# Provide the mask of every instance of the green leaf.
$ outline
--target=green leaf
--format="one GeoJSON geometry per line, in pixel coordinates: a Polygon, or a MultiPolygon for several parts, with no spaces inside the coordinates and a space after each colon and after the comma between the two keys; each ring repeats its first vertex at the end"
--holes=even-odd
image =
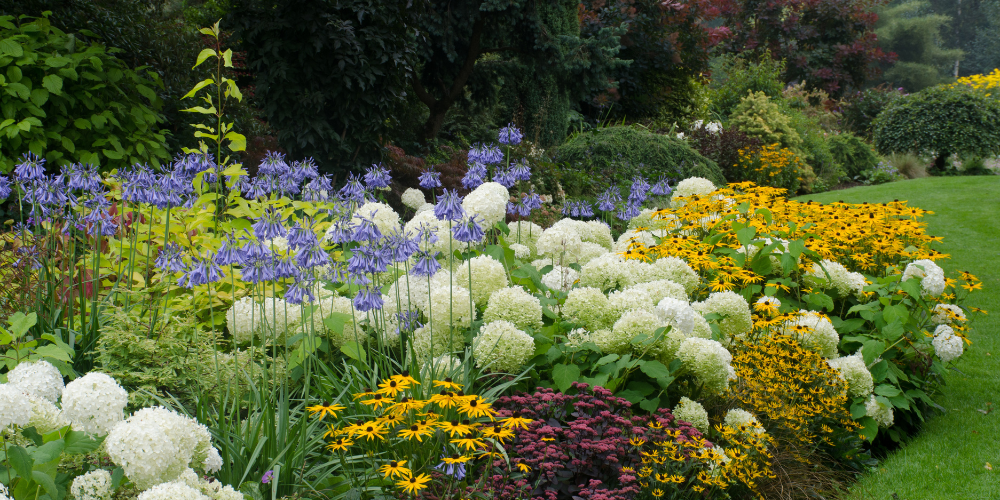
{"type": "Polygon", "coordinates": [[[877,383],[883,381],[887,376],[889,371],[888,364],[887,360],[883,360],[871,367],[870,371],[872,372],[873,381],[877,383]]]}
{"type": "Polygon", "coordinates": [[[245,151],[246,145],[246,139],[244,135],[231,131],[226,134],[224,138],[230,141],[229,146],[230,150],[236,152],[245,151]]]}
{"type": "Polygon", "coordinates": [[[35,353],[43,357],[57,359],[68,363],[72,363],[72,357],[57,345],[49,344],[33,350],[35,353]]]}
{"type": "Polygon", "coordinates": [[[242,103],[242,94],[238,86],[235,81],[231,79],[226,80],[228,90],[227,91],[229,95],[235,98],[242,103]]]}
{"type": "Polygon", "coordinates": [[[59,498],[58,489],[53,478],[44,472],[38,471],[32,471],[31,477],[35,482],[41,485],[52,498],[59,498]]]}
{"type": "Polygon", "coordinates": [[[367,354],[362,346],[358,342],[352,341],[345,344],[341,347],[341,352],[350,358],[363,363],[367,363],[367,354]]]}
{"type": "Polygon", "coordinates": [[[108,149],[101,150],[104,155],[111,159],[118,160],[122,159],[123,155],[117,151],[108,149]]]}
{"type": "Polygon", "coordinates": [[[35,463],[40,464],[45,464],[57,459],[62,454],[65,444],[61,438],[44,444],[32,450],[31,454],[35,463]]]}
{"type": "Polygon", "coordinates": [[[619,355],[613,353],[604,356],[601,358],[593,365],[595,368],[615,361],[619,359],[619,355]]]}
{"type": "Polygon", "coordinates": [[[42,107],[48,100],[49,96],[49,92],[44,89],[36,88],[31,91],[30,98],[31,102],[37,106],[42,107]]]}
{"type": "Polygon", "coordinates": [[[559,364],[554,366],[552,371],[553,381],[560,392],[566,392],[572,385],[572,383],[578,381],[580,376],[580,368],[574,364],[559,364]]]}
{"type": "Polygon", "coordinates": [[[659,396],[651,399],[645,399],[639,403],[640,408],[650,413],[656,412],[659,407],[660,400],[659,396]]]}
{"type": "Polygon", "coordinates": [[[64,149],[65,149],[71,153],[75,152],[75,146],[72,140],[65,136],[61,136],[61,143],[64,149]]]}
{"type": "Polygon", "coordinates": [[[629,389],[625,389],[627,390],[620,391],[615,394],[616,397],[620,397],[628,401],[633,404],[637,404],[645,398],[645,394],[642,394],[641,392],[629,389]]]}
{"type": "Polygon", "coordinates": [[[640,366],[640,371],[641,371],[653,379],[657,379],[670,377],[670,372],[668,368],[659,361],[645,361],[640,366]]]}
{"type": "Polygon", "coordinates": [[[144,85],[137,85],[136,88],[139,93],[145,97],[150,101],[156,101],[157,97],[156,93],[148,87],[144,85]]]}
{"type": "Polygon", "coordinates": [[[203,114],[215,115],[217,111],[214,106],[207,108],[199,106],[194,107],[180,110],[186,112],[191,112],[203,114]]]}
{"type": "Polygon", "coordinates": [[[20,44],[12,38],[8,38],[0,41],[0,54],[3,54],[15,57],[21,57],[23,54],[23,50],[20,44]]]}
{"type": "Polygon", "coordinates": [[[354,320],[350,315],[342,313],[332,313],[323,319],[323,324],[330,330],[338,334],[342,334],[344,330],[344,326],[354,320]]]}
{"type": "Polygon", "coordinates": [[[233,53],[231,49],[228,49],[223,52],[222,56],[224,61],[224,67],[229,67],[229,68],[233,67],[232,62],[232,55],[233,53]]]}
{"type": "Polygon", "coordinates": [[[859,422],[862,426],[861,434],[870,442],[874,440],[877,435],[878,431],[878,423],[871,417],[867,417],[860,418],[859,422]]]}
{"type": "Polygon", "coordinates": [[[197,84],[186,94],[181,99],[188,98],[194,96],[197,92],[208,85],[214,83],[214,78],[210,78],[203,80],[197,84]]]}
{"type": "Polygon", "coordinates": [[[756,227],[750,226],[736,231],[737,239],[741,246],[747,246],[753,239],[756,234],[756,227]]]}
{"type": "Polygon", "coordinates": [[[82,118],[78,118],[74,120],[74,126],[80,129],[86,129],[88,130],[92,129],[92,125],[90,121],[82,118]]]}
{"type": "Polygon", "coordinates": [[[216,50],[209,48],[204,48],[199,54],[197,58],[196,63],[192,68],[193,69],[197,67],[210,57],[217,56],[216,50]]]}
{"type": "Polygon", "coordinates": [[[10,446],[7,451],[7,458],[10,465],[21,477],[26,478],[31,477],[31,472],[34,462],[32,458],[26,450],[19,446],[10,446]]]}
{"type": "Polygon", "coordinates": [[[885,343],[881,340],[868,340],[863,343],[862,350],[862,356],[866,364],[866,365],[871,363],[885,351],[885,343]]]}
{"type": "Polygon", "coordinates": [[[881,384],[874,389],[875,394],[889,398],[898,396],[902,393],[898,388],[891,385],[885,384],[881,384]]]}
{"type": "Polygon", "coordinates": [[[37,314],[33,312],[26,315],[21,312],[16,312],[8,318],[8,323],[10,326],[10,330],[14,337],[19,338],[23,337],[31,327],[35,326],[37,322],[37,314]]]}
{"type": "Polygon", "coordinates": [[[65,447],[64,452],[69,455],[84,454],[98,449],[106,437],[95,438],[90,435],[83,432],[70,430],[64,437],[65,447]]]}
{"type": "Polygon", "coordinates": [[[61,95],[62,91],[63,84],[63,80],[60,76],[53,74],[49,74],[44,77],[42,81],[42,86],[47,90],[53,94],[57,95],[61,95]]]}
{"type": "Polygon", "coordinates": [[[852,404],[850,410],[852,419],[857,420],[863,417],[867,414],[866,406],[864,402],[857,402],[852,404]]]}
{"type": "Polygon", "coordinates": [[[120,467],[116,467],[112,473],[112,490],[116,489],[120,486],[122,481],[124,477],[124,470],[120,467]]]}

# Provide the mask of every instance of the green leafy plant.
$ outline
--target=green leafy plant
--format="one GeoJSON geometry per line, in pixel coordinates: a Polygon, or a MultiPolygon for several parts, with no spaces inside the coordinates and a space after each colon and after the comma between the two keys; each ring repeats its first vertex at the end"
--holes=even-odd
{"type": "MultiPolygon", "coordinates": [[[[43,360],[47,361],[59,369],[64,376],[72,376],[74,372],[71,366],[75,350],[57,337],[48,332],[41,335],[41,340],[47,341],[43,343],[29,335],[29,330],[37,324],[37,316],[35,312],[26,314],[18,312],[8,317],[8,327],[0,326],[0,349],[5,350],[0,356],[0,366],[6,366],[8,372],[23,361],[32,361],[43,360]]],[[[0,382],[6,382],[6,374],[0,374],[0,382]]]]}
{"type": "Polygon", "coordinates": [[[737,128],[751,137],[756,137],[762,140],[764,144],[778,143],[787,148],[797,151],[802,147],[802,138],[794,128],[790,119],[782,110],[778,102],[762,92],[749,91],[734,109],[727,126],[737,128]]]}
{"type": "MultiPolygon", "coordinates": [[[[21,445],[12,443],[6,438],[0,436],[0,442],[4,442],[0,463],[7,465],[6,470],[0,471],[0,483],[8,485],[14,499],[34,499],[49,498],[53,500],[64,500],[73,475],[62,473],[59,467],[62,462],[70,457],[91,452],[99,448],[105,437],[96,438],[86,433],[71,430],[69,425],[54,432],[42,435],[33,427],[26,428],[21,431],[25,444],[21,445]]],[[[112,476],[114,489],[122,482],[123,472],[119,467],[112,476]]]]}
{"type": "Polygon", "coordinates": [[[868,144],[858,137],[850,133],[845,132],[829,137],[829,144],[831,152],[837,163],[843,168],[846,175],[853,177],[866,170],[875,168],[879,162],[879,157],[868,144]]]}
{"type": "Polygon", "coordinates": [[[882,154],[903,153],[927,154],[935,156],[934,169],[939,174],[951,168],[946,161],[954,153],[964,155],[993,156],[1000,152],[1000,100],[984,91],[961,86],[937,86],[908,96],[897,101],[880,114],[874,124],[874,145],[882,154]]]}
{"type": "Polygon", "coordinates": [[[78,162],[98,165],[108,170],[136,163],[158,164],[170,158],[164,146],[165,135],[159,130],[161,101],[155,89],[163,87],[157,74],[142,67],[133,72],[114,56],[115,51],[96,44],[87,44],[53,27],[47,18],[31,18],[19,25],[15,25],[13,16],[0,16],[0,140],[3,146],[0,156],[0,171],[9,171],[20,156],[30,150],[56,166],[78,162]]]}

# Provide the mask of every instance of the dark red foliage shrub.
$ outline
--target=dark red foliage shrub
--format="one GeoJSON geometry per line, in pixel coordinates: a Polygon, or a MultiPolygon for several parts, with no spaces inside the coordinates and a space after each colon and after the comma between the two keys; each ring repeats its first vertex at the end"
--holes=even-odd
{"type": "MultiPolygon", "coordinates": [[[[510,476],[499,472],[486,480],[496,500],[559,500],[563,499],[624,500],[634,498],[641,490],[635,471],[641,468],[641,456],[630,443],[631,438],[650,440],[674,440],[679,443],[701,438],[701,434],[687,423],[676,420],[668,409],[660,409],[654,416],[633,416],[628,401],[613,396],[611,392],[601,387],[590,388],[587,384],[573,383],[576,394],[570,395],[539,388],[537,393],[502,397],[495,404],[500,418],[517,416],[534,420],[526,430],[519,430],[514,441],[505,446],[515,472],[524,465],[531,469],[527,472],[510,476]]],[[[506,470],[507,462],[497,459],[493,468],[498,471],[506,470]]]]}
{"type": "Polygon", "coordinates": [[[726,128],[717,133],[713,133],[704,128],[692,130],[688,135],[689,143],[704,156],[716,162],[722,170],[728,182],[739,182],[745,180],[740,178],[739,171],[735,166],[739,160],[739,149],[746,149],[752,150],[763,146],[762,141],[758,138],[749,136],[736,128],[726,128]]]}

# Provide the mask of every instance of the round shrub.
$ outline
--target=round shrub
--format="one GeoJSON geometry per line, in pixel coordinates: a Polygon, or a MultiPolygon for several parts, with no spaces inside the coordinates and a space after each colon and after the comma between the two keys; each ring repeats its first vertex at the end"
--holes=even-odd
{"type": "Polygon", "coordinates": [[[874,122],[874,144],[880,153],[910,153],[936,155],[935,168],[940,171],[945,169],[947,158],[954,153],[987,157],[1000,153],[1000,100],[980,90],[965,86],[948,87],[938,86],[904,97],[886,109],[874,122]]]}
{"type": "Polygon", "coordinates": [[[830,150],[836,161],[844,170],[847,175],[853,178],[863,171],[873,169],[879,164],[879,157],[865,141],[850,133],[843,133],[829,137],[830,150]]]}
{"type": "Polygon", "coordinates": [[[873,136],[873,124],[877,116],[885,109],[893,104],[904,95],[900,89],[896,89],[885,86],[881,86],[859,91],[845,98],[841,108],[842,123],[853,133],[869,139],[873,136]]]}
{"type": "Polygon", "coordinates": [[[794,128],[790,119],[782,110],[780,106],[765,94],[761,92],[748,92],[736,107],[733,112],[728,123],[729,127],[737,128],[752,137],[757,137],[765,144],[779,143],[783,147],[795,150],[802,146],[802,139],[794,128]]]}
{"type": "MultiPolygon", "coordinates": [[[[591,179],[601,179],[606,182],[629,183],[640,174],[648,179],[655,179],[663,175],[679,180],[691,177],[704,177],[719,185],[726,185],[724,175],[715,162],[701,155],[682,140],[657,134],[649,131],[627,126],[616,126],[603,128],[580,134],[559,147],[556,153],[557,161],[570,163],[570,167],[585,171],[591,179]]],[[[591,188],[596,192],[604,186],[595,185],[591,188]]]]}

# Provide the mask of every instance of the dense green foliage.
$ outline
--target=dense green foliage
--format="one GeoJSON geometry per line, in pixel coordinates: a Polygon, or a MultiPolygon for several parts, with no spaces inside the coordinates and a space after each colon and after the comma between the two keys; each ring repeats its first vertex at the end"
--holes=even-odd
{"type": "Polygon", "coordinates": [[[876,30],[881,48],[896,54],[898,59],[891,65],[884,65],[885,69],[882,79],[894,86],[900,86],[910,91],[917,91],[946,81],[950,74],[955,60],[961,58],[963,54],[961,50],[944,48],[941,37],[951,19],[947,16],[928,13],[929,3],[925,0],[913,0],[880,10],[878,26],[876,30]]]}
{"type": "Polygon", "coordinates": [[[679,180],[694,176],[707,178],[717,185],[725,185],[725,178],[716,163],[704,157],[681,140],[661,135],[636,127],[619,126],[602,128],[577,135],[558,148],[556,155],[558,161],[568,163],[571,168],[585,172],[598,190],[610,183],[628,184],[639,174],[653,181],[663,175],[679,180]]]}
{"type": "Polygon", "coordinates": [[[740,56],[727,55],[720,58],[713,70],[713,79],[710,87],[711,111],[720,117],[729,117],[733,111],[750,92],[760,92],[773,99],[781,97],[784,86],[782,79],[785,65],[783,60],[773,60],[768,52],[757,58],[750,55],[740,56]]]}
{"type": "Polygon", "coordinates": [[[935,166],[938,170],[944,170],[946,159],[952,154],[988,156],[1000,153],[1000,100],[981,91],[962,86],[952,87],[940,86],[927,89],[899,100],[879,115],[875,122],[874,145],[882,153],[907,152],[936,155],[935,166]]]}
{"type": "Polygon", "coordinates": [[[403,101],[413,58],[413,34],[406,23],[410,12],[404,1],[384,2],[369,0],[334,0],[319,2],[292,0],[273,2],[241,0],[235,2],[225,25],[233,28],[247,54],[247,63],[254,76],[256,98],[268,123],[277,130],[280,143],[293,157],[312,157],[326,171],[337,171],[379,160],[381,139],[392,128],[394,111],[403,101]]]}
{"type": "Polygon", "coordinates": [[[109,169],[137,163],[158,164],[170,156],[164,145],[164,135],[157,130],[162,117],[157,113],[162,104],[154,89],[161,84],[156,74],[145,70],[133,71],[101,45],[81,43],[77,38],[53,27],[46,18],[24,19],[18,27],[11,16],[2,16],[0,21],[0,84],[4,88],[0,98],[3,113],[0,129],[3,147],[0,153],[0,171],[9,171],[18,157],[30,151],[57,165],[79,162],[90,163],[109,169]]]}
{"type": "Polygon", "coordinates": [[[878,165],[879,159],[877,155],[867,143],[851,133],[846,132],[829,137],[830,150],[835,160],[844,170],[847,175],[853,178],[865,170],[872,169],[878,165]]]}
{"type": "Polygon", "coordinates": [[[775,58],[787,60],[784,77],[784,82],[805,81],[809,87],[821,88],[835,97],[852,88],[861,88],[873,72],[873,64],[891,59],[879,47],[873,30],[877,16],[871,11],[872,0],[720,0],[717,5],[721,8],[725,24],[734,34],[728,41],[730,50],[737,52],[770,50],[775,58]]]}
{"type": "Polygon", "coordinates": [[[875,119],[880,113],[903,95],[901,91],[883,85],[857,92],[844,100],[841,107],[841,118],[846,129],[860,136],[870,140],[873,132],[873,124],[875,119]]]}
{"type": "Polygon", "coordinates": [[[730,127],[735,127],[750,136],[759,138],[765,144],[779,143],[784,147],[796,150],[802,145],[802,139],[793,127],[790,119],[783,111],[779,105],[762,92],[749,92],[734,110],[728,123],[730,127]]]}

